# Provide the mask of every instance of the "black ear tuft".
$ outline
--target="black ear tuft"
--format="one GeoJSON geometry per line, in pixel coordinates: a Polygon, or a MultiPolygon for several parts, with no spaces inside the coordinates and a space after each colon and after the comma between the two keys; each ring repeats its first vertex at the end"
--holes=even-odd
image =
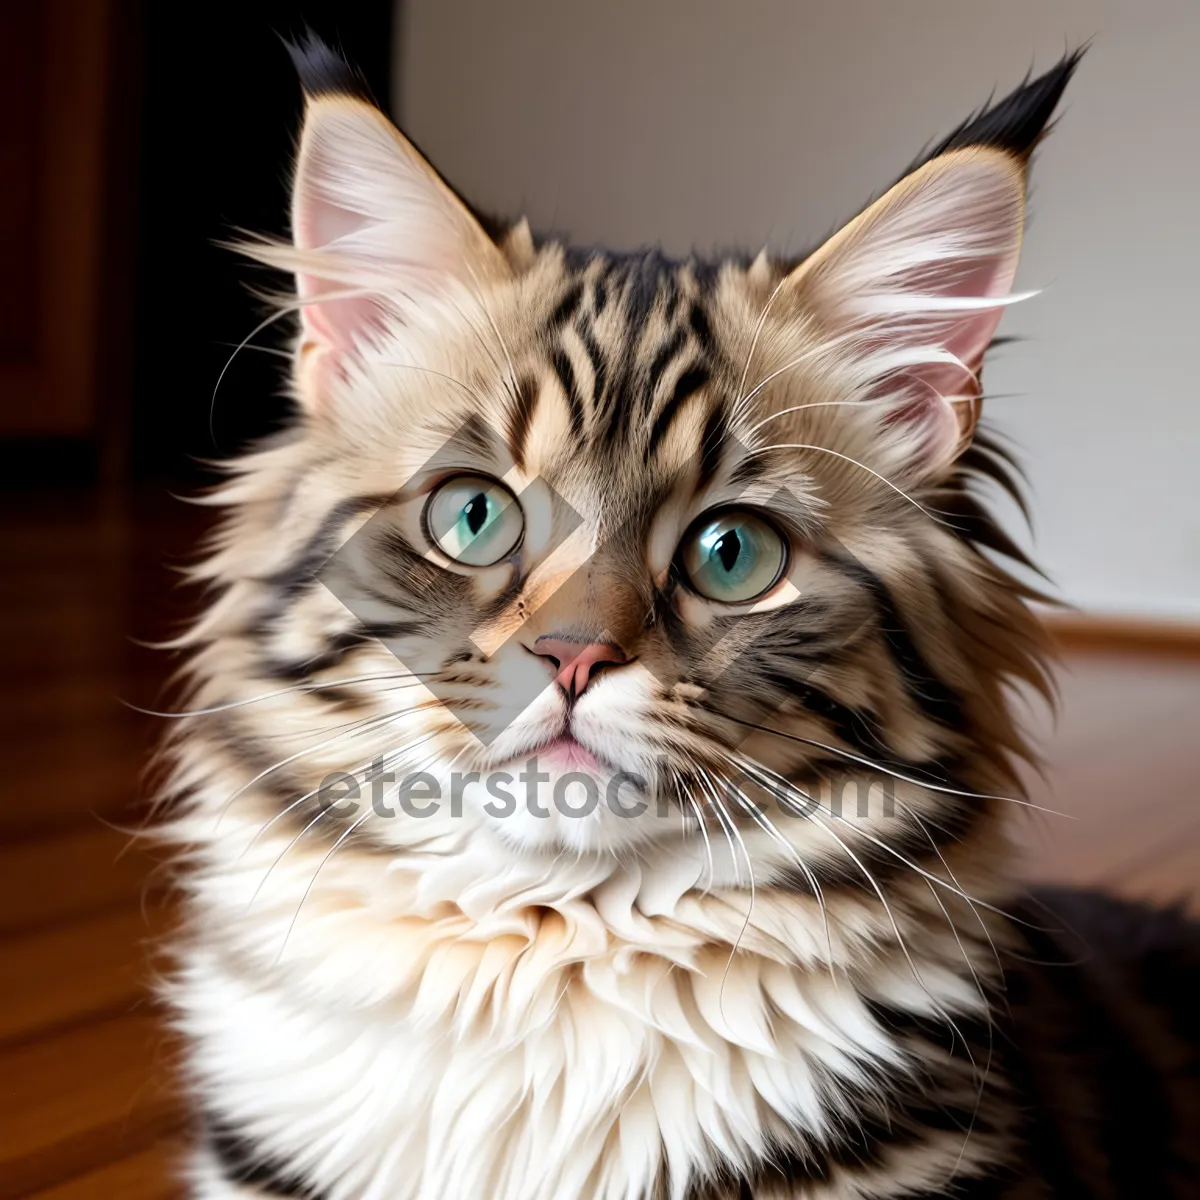
{"type": "Polygon", "coordinates": [[[1048,123],[1087,46],[1068,53],[1051,69],[1035,79],[1029,79],[1005,98],[974,115],[921,160],[925,161],[947,151],[972,146],[989,146],[1004,150],[1023,158],[1029,155],[1046,129],[1048,123]]]}
{"type": "Polygon", "coordinates": [[[296,41],[283,40],[305,94],[310,97],[335,94],[350,95],[375,103],[365,81],[341,56],[310,29],[306,29],[303,35],[296,41]]]}

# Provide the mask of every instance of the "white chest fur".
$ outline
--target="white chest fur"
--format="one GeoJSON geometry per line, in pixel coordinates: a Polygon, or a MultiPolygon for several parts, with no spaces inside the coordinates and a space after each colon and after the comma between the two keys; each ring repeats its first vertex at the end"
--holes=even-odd
{"type": "MultiPolygon", "coordinates": [[[[251,868],[197,893],[218,936],[198,939],[185,961],[176,996],[193,1049],[191,1064],[201,1093],[216,1112],[275,1157],[303,1169],[331,1200],[606,1200],[646,1196],[666,1177],[674,1200],[721,1161],[754,1161],[773,1137],[821,1137],[841,1119],[837,1082],[862,1082],[864,1065],[898,1060],[898,1052],[843,974],[836,984],[821,954],[826,936],[795,898],[762,893],[748,922],[745,895],[664,888],[659,870],[653,895],[636,869],[556,868],[552,895],[542,874],[515,875],[458,862],[451,875],[399,872],[348,853],[327,873],[291,924],[313,864],[289,863],[252,906],[228,901],[257,875],[251,868]]],[[[865,919],[840,923],[835,950],[872,936],[865,919]]],[[[901,967],[876,966],[880,988],[913,991],[901,967]]]]}

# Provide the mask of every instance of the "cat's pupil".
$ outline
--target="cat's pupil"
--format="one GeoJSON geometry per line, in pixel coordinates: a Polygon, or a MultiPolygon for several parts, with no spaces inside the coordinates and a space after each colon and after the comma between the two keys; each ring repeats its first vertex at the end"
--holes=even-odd
{"type": "Polygon", "coordinates": [[[486,521],[488,513],[488,503],[486,495],[480,493],[465,505],[463,512],[468,528],[473,535],[478,534],[486,521]]]}
{"type": "Polygon", "coordinates": [[[730,572],[740,556],[742,546],[741,541],[736,531],[732,530],[722,535],[714,545],[713,552],[719,559],[725,571],[730,572]]]}

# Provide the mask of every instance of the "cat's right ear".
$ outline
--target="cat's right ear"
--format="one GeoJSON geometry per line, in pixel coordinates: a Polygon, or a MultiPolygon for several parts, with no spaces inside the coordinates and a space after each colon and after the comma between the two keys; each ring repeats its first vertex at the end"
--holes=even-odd
{"type": "Polygon", "coordinates": [[[305,89],[306,103],[292,194],[292,262],[301,309],[303,359],[350,353],[402,306],[444,292],[454,279],[472,287],[489,278],[502,278],[508,271],[504,257],[468,209],[412,145],[364,95],[348,67],[327,47],[312,39],[289,48],[305,89]]]}

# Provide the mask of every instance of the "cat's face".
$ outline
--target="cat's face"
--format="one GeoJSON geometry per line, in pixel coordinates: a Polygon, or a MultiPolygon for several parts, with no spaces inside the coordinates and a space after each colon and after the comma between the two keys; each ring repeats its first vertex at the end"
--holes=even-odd
{"type": "Polygon", "coordinates": [[[797,779],[820,746],[835,742],[870,760],[943,762],[967,749],[976,701],[947,595],[970,594],[979,612],[993,604],[988,563],[935,510],[962,491],[957,460],[972,436],[980,395],[978,369],[1015,275],[1024,197],[1024,157],[992,146],[957,147],[925,163],[802,264],[670,262],[653,253],[616,256],[535,244],[523,224],[494,241],[376,109],[346,94],[310,98],[294,195],[295,246],[256,248],[257,256],[297,274],[301,319],[293,389],[305,416],[294,441],[252,466],[285,500],[258,534],[277,587],[257,626],[259,670],[317,685],[333,679],[351,732],[310,753],[309,770],[357,773],[378,757],[401,788],[418,771],[434,776],[441,802],[436,822],[363,810],[362,835],[397,846],[442,830],[444,818],[485,822],[514,850],[619,852],[717,822],[745,823],[727,781],[768,789],[797,779]]]}

